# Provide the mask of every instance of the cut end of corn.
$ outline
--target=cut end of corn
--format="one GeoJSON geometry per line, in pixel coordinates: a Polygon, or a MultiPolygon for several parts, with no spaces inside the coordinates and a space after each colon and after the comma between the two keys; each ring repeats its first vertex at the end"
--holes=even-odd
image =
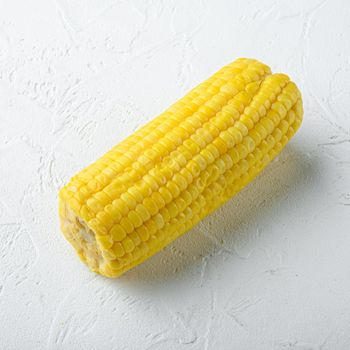
{"type": "Polygon", "coordinates": [[[203,218],[231,198],[261,172],[280,152],[300,126],[303,114],[301,95],[295,84],[285,74],[272,74],[269,67],[257,60],[241,58],[224,67],[185,96],[160,115],[120,143],[95,162],[76,175],[59,193],[59,209],[62,232],[91,270],[109,277],[116,277],[154,254],[198,223],[203,218]]]}

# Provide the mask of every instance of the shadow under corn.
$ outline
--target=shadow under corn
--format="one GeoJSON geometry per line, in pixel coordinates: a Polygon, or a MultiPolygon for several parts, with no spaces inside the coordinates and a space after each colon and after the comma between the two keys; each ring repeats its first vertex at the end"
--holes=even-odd
{"type": "Polygon", "coordinates": [[[128,281],[133,285],[162,282],[171,279],[176,279],[188,270],[199,264],[205,259],[222,252],[237,256],[237,258],[247,258],[255,245],[254,238],[258,239],[260,227],[268,222],[272,224],[281,216],[289,215],[286,211],[298,205],[300,201],[308,198],[307,193],[315,190],[314,182],[318,177],[314,174],[318,172],[316,162],[310,156],[293,145],[288,145],[279,157],[274,161],[254,180],[244,189],[215,212],[205,218],[202,222],[169,245],[160,252],[126,273],[115,282],[128,281]],[[243,249],[240,242],[246,234],[251,238],[245,238],[243,249]]]}

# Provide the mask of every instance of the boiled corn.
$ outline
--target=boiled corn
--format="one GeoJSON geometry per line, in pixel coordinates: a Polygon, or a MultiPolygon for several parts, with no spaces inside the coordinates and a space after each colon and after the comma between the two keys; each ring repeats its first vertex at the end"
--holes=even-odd
{"type": "Polygon", "coordinates": [[[228,200],[249,182],[278,154],[300,126],[303,113],[301,95],[295,84],[285,74],[271,74],[270,68],[261,62],[251,59],[238,59],[220,70],[181,99],[160,115],[113,148],[102,157],[76,175],[59,193],[59,209],[62,232],[77,251],[81,259],[94,271],[109,277],[117,277],[157,252],[172,241],[190,229],[203,218],[228,200]]]}

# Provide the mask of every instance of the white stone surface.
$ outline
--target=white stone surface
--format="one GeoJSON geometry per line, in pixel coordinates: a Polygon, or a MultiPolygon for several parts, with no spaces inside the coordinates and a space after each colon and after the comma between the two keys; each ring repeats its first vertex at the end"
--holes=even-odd
{"type": "Polygon", "coordinates": [[[212,0],[192,1],[40,0],[1,0],[0,8],[0,350],[31,349],[151,350],[182,349],[345,350],[350,348],[350,23],[350,6],[347,0],[323,1],[212,0]],[[220,210],[162,252],[116,281],[93,275],[78,259],[59,231],[57,212],[57,190],[77,171],[94,160],[141,124],[147,121],[223,65],[241,56],[258,58],[271,66],[273,70],[287,72],[302,90],[305,109],[304,122],[299,132],[280,157],[255,181],[220,210]]]}

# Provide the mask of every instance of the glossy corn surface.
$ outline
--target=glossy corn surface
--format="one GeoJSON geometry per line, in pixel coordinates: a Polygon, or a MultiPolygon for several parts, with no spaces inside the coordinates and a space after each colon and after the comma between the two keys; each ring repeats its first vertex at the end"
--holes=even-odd
{"type": "Polygon", "coordinates": [[[73,177],[59,193],[59,207],[62,231],[67,239],[76,249],[80,257],[92,270],[109,277],[116,277],[145,260],[191,228],[203,218],[228,200],[248,183],[279,153],[300,126],[303,112],[300,92],[294,83],[285,74],[271,74],[270,67],[253,59],[239,59],[219,70],[160,115],[120,143],[95,162],[73,177]]]}

